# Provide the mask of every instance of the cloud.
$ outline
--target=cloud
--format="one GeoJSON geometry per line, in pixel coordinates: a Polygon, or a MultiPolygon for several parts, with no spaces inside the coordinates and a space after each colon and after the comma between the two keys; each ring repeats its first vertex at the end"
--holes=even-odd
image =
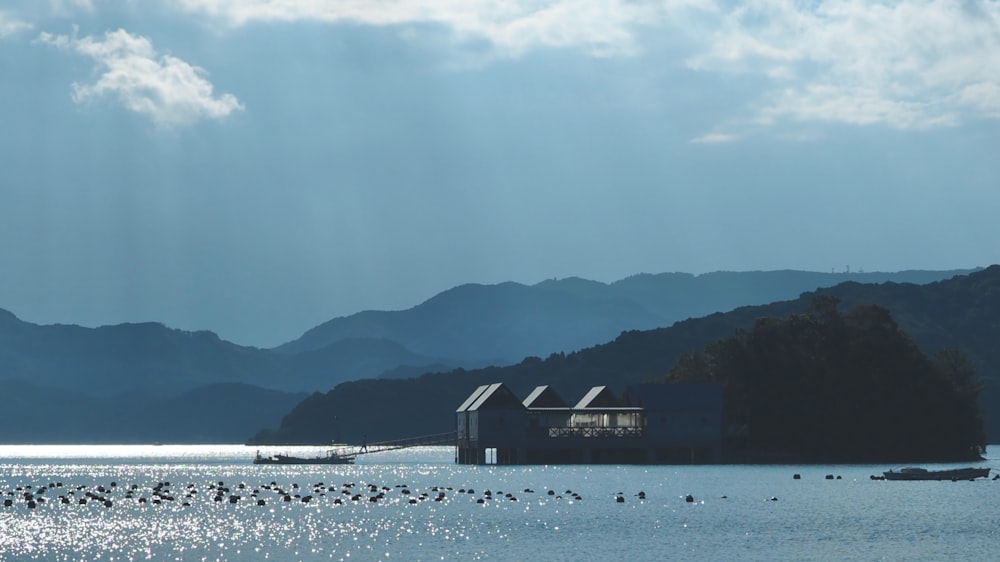
{"type": "Polygon", "coordinates": [[[290,22],[301,21],[342,22],[378,26],[422,24],[438,24],[449,28],[458,39],[487,40],[499,52],[509,57],[518,57],[535,48],[575,48],[600,57],[633,55],[639,50],[632,27],[658,23],[669,13],[694,7],[710,7],[713,0],[664,0],[658,3],[634,2],[626,0],[607,0],[595,2],[579,2],[575,0],[438,0],[431,2],[423,0],[317,0],[306,2],[295,0],[174,0],[181,9],[220,19],[235,27],[254,22],[290,22]]]}
{"type": "Polygon", "coordinates": [[[104,97],[116,98],[129,110],[149,117],[157,126],[170,127],[189,125],[203,119],[220,119],[245,108],[237,98],[230,94],[214,95],[212,83],[207,80],[205,71],[178,58],[157,52],[149,39],[120,30],[106,32],[103,38],[54,35],[42,32],[36,41],[90,57],[96,62],[99,75],[93,83],[73,83],[72,98],[77,104],[104,97]]]}
{"type": "Polygon", "coordinates": [[[20,32],[29,30],[33,28],[32,24],[19,20],[3,11],[0,11],[0,38],[10,36],[20,32]]]}
{"type": "MultiPolygon", "coordinates": [[[[424,23],[444,27],[458,43],[490,44],[489,57],[517,58],[540,48],[576,49],[590,56],[604,57],[644,55],[656,40],[644,44],[643,38],[670,36],[687,42],[687,67],[698,72],[759,77],[765,87],[748,114],[738,119],[766,127],[783,122],[837,122],[861,126],[878,125],[915,130],[958,125],[966,119],[1000,118],[1000,2],[993,0],[749,0],[663,0],[659,2],[547,0],[312,0],[171,0],[174,8],[232,26],[260,23],[312,21],[400,27],[405,36],[419,38],[411,29],[424,23]]],[[[671,67],[677,61],[652,54],[650,61],[671,67]]]]}
{"type": "Polygon", "coordinates": [[[709,133],[690,140],[688,144],[719,144],[728,143],[736,141],[739,137],[733,134],[721,133],[709,133]]]}
{"type": "Polygon", "coordinates": [[[756,0],[724,12],[703,51],[687,60],[688,67],[699,71],[762,75],[772,86],[758,106],[757,123],[769,124],[782,120],[839,122],[860,125],[881,124],[900,129],[923,129],[956,125],[967,117],[1000,118],[1000,2],[985,0],[889,0],[876,3],[862,0],[820,0],[806,3],[792,0],[756,0]]]}

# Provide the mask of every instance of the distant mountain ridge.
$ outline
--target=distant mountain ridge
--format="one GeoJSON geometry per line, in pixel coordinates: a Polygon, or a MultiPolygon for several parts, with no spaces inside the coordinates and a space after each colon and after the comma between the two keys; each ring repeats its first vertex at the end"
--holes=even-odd
{"type": "Polygon", "coordinates": [[[553,353],[544,358],[530,357],[512,366],[429,374],[407,380],[366,380],[343,383],[328,393],[311,395],[284,418],[280,427],[260,432],[255,439],[265,442],[319,442],[335,434],[346,440],[359,439],[363,431],[372,439],[392,439],[446,431],[454,425],[454,409],[478,385],[502,381],[522,396],[537,384],[549,384],[570,401],[593,385],[607,385],[620,392],[625,386],[666,376],[681,354],[703,348],[709,342],[731,337],[737,329],[747,329],[760,317],[782,317],[807,311],[815,294],[830,295],[839,299],[844,310],[860,304],[876,304],[887,308],[901,328],[925,351],[932,354],[944,348],[957,348],[971,360],[985,386],[980,398],[988,437],[1000,437],[1000,347],[995,343],[1000,341],[1000,264],[989,268],[922,285],[906,283],[863,284],[852,281],[802,294],[797,298],[762,305],[746,306],[681,321],[669,327],[624,332],[611,341],[572,353],[553,353]],[[378,409],[370,408],[371,401],[378,401],[378,409]]]}
{"type": "Polygon", "coordinates": [[[493,285],[465,284],[443,292],[410,309],[399,311],[366,311],[331,320],[309,330],[299,338],[274,349],[281,353],[298,353],[350,338],[387,338],[418,354],[464,361],[489,361],[495,364],[510,364],[528,356],[543,356],[553,352],[569,352],[607,341],[625,330],[665,327],[678,321],[745,306],[795,298],[802,293],[848,281],[864,283],[926,283],[969,273],[976,270],[928,271],[917,270],[894,273],[823,273],[787,270],[760,272],[718,272],[696,275],[681,273],[639,274],[608,284],[576,278],[544,281],[531,286],[510,282],[493,285]]]}
{"type": "MultiPolygon", "coordinates": [[[[216,406],[197,412],[201,425],[229,426],[234,419],[245,420],[245,439],[262,427],[274,427],[281,419],[270,406],[310,392],[326,391],[345,381],[374,378],[395,379],[462,368],[471,369],[515,363],[526,357],[581,349],[611,340],[624,331],[667,326],[685,318],[746,305],[792,298],[846,275],[800,272],[752,272],[744,273],[638,275],[610,284],[574,278],[547,281],[536,284],[463,285],[443,292],[411,309],[400,311],[369,311],[331,320],[306,332],[301,338],[272,350],[247,347],[222,340],[212,332],[175,330],[154,322],[85,328],[68,324],[38,325],[20,320],[14,314],[0,308],[0,378],[10,386],[30,384],[32,400],[56,422],[66,423],[99,441],[109,434],[97,416],[74,416],[55,404],[87,404],[88,409],[121,409],[115,430],[131,430],[136,441],[153,428],[139,419],[162,403],[187,395],[172,412],[180,416],[200,402],[192,397],[212,396],[216,406]],[[230,393],[217,391],[219,385],[245,385],[261,391],[230,393]],[[131,403],[152,405],[145,412],[131,403]],[[258,412],[257,418],[246,418],[245,412],[258,412]]],[[[850,274],[850,278],[869,280],[897,279],[918,282],[949,278],[961,271],[850,274]]],[[[31,440],[31,427],[19,424],[18,436],[31,440]]],[[[216,439],[220,433],[208,431],[197,434],[216,439]]]]}

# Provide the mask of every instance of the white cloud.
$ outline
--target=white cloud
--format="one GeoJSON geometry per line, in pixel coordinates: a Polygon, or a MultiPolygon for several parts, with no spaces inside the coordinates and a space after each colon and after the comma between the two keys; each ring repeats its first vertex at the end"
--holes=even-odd
{"type": "Polygon", "coordinates": [[[951,126],[970,118],[1000,117],[1000,0],[662,0],[658,2],[547,0],[309,0],[170,0],[177,9],[237,27],[251,23],[313,21],[399,27],[406,36],[419,37],[411,28],[425,23],[444,27],[457,40],[486,40],[492,47],[489,57],[519,57],[538,48],[574,48],[593,56],[629,56],[644,52],[639,27],[689,40],[688,67],[700,72],[733,73],[760,77],[767,86],[752,115],[740,117],[742,123],[773,124],[783,121],[832,122],[917,129],[951,126]]]}
{"type": "Polygon", "coordinates": [[[105,96],[116,98],[129,110],[150,117],[158,126],[167,127],[189,125],[203,119],[220,119],[244,108],[237,98],[230,94],[214,95],[212,83],[205,78],[205,71],[178,58],[157,52],[149,39],[120,30],[106,32],[103,38],[67,36],[41,33],[36,41],[88,56],[96,61],[99,75],[93,83],[74,83],[72,97],[75,102],[80,103],[105,96]]]}
{"type": "Polygon", "coordinates": [[[736,141],[739,137],[733,134],[721,133],[710,133],[694,138],[689,141],[690,144],[722,144],[736,141]]]}
{"type": "Polygon", "coordinates": [[[0,38],[10,36],[20,32],[29,30],[33,28],[32,24],[19,20],[3,11],[0,11],[0,38]]]}
{"type": "Polygon", "coordinates": [[[786,119],[802,121],[834,121],[861,125],[882,124],[901,129],[916,129],[955,125],[967,116],[1000,117],[1000,2],[989,0],[888,0],[877,2],[861,0],[820,0],[812,2],[789,0],[755,0],[725,12],[705,51],[687,60],[690,67],[702,71],[755,74],[765,77],[773,84],[755,119],[761,124],[786,119]]]}
{"type": "Polygon", "coordinates": [[[312,1],[288,0],[173,0],[181,9],[220,19],[236,27],[252,22],[284,22],[303,21],[342,22],[381,26],[429,23],[446,26],[459,38],[485,39],[506,56],[517,57],[534,48],[579,48],[594,56],[617,56],[635,54],[639,48],[631,27],[659,23],[668,13],[689,8],[710,8],[713,0],[663,0],[658,3],[634,2],[626,0],[604,0],[585,2],[570,0],[439,0],[431,2],[423,0],[316,0],[312,1]]]}

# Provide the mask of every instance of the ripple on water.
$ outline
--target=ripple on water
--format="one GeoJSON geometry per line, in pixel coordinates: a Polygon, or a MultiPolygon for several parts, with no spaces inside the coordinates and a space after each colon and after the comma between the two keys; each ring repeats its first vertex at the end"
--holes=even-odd
{"type": "Polygon", "coordinates": [[[987,551],[995,544],[1000,521],[991,507],[1000,482],[890,484],[867,479],[878,467],[842,467],[843,480],[826,481],[824,467],[473,467],[451,465],[448,457],[424,462],[365,463],[338,467],[258,467],[241,458],[203,463],[141,462],[64,459],[54,462],[33,461],[0,465],[0,493],[18,500],[9,508],[0,507],[0,552],[5,560],[179,560],[564,559],[582,551],[596,559],[659,560],[668,544],[671,555],[718,559],[954,558],[987,551]],[[26,487],[47,500],[30,510],[23,499],[26,487]],[[59,496],[90,499],[86,505],[59,502],[59,496]],[[112,508],[85,495],[89,493],[112,501],[112,508]]]}

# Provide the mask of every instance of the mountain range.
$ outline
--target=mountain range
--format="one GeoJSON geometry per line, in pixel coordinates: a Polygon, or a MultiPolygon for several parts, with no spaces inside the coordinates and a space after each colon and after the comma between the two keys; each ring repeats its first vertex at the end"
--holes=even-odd
{"type": "Polygon", "coordinates": [[[404,379],[425,373],[509,365],[528,357],[571,352],[608,341],[625,331],[651,329],[744,305],[794,298],[801,293],[845,281],[926,283],[970,271],[911,271],[895,273],[721,272],[699,275],[675,273],[638,275],[608,284],[576,278],[546,281],[536,284],[463,285],[443,292],[408,310],[363,312],[331,320],[310,330],[297,339],[273,349],[247,347],[224,341],[211,332],[175,330],[154,322],[85,328],[73,325],[36,325],[22,320],[0,308],[0,379],[13,394],[30,398],[0,412],[0,439],[9,442],[74,442],[151,441],[202,442],[242,441],[263,427],[277,427],[286,413],[309,393],[329,390],[344,382],[365,379],[404,379]]]}
{"type": "Polygon", "coordinates": [[[313,394],[294,409],[278,427],[259,433],[254,440],[265,442],[323,442],[332,438],[355,442],[365,434],[371,439],[394,439],[449,431],[454,425],[454,409],[478,386],[502,381],[518,395],[526,395],[535,385],[548,384],[571,404],[592,386],[606,385],[619,393],[626,385],[664,378],[682,354],[701,349],[708,343],[731,337],[738,330],[750,328],[759,318],[782,318],[807,311],[816,295],[834,296],[845,310],[864,304],[875,304],[887,308],[897,323],[928,356],[948,348],[961,351],[975,368],[984,387],[980,399],[988,439],[1000,436],[1000,345],[1000,265],[982,270],[923,285],[908,283],[867,284],[847,282],[803,294],[797,298],[763,305],[741,307],[679,322],[669,327],[623,332],[612,341],[570,353],[552,353],[545,358],[529,357],[512,366],[428,374],[408,380],[365,380],[342,383],[326,394],[313,394]]]}

